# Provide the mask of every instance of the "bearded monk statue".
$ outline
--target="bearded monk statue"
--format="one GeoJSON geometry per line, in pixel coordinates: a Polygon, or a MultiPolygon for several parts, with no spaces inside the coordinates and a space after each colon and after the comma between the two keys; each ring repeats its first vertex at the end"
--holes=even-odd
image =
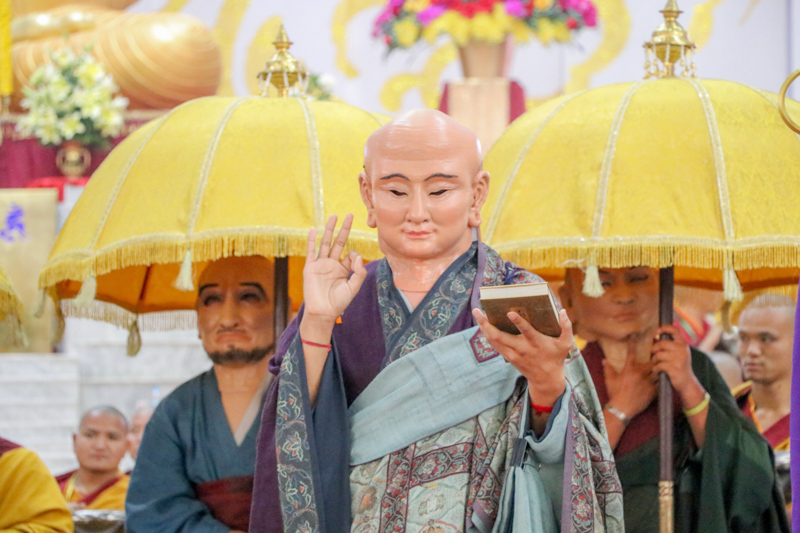
{"type": "Polygon", "coordinates": [[[22,89],[38,67],[50,61],[49,52],[63,47],[65,33],[67,45],[78,52],[91,43],[91,52],[114,78],[122,94],[130,100],[129,109],[168,109],[194,98],[215,94],[221,78],[221,56],[219,48],[210,30],[201,22],[192,17],[177,13],[130,13],[122,11],[136,0],[82,0],[78,3],[69,3],[62,0],[12,0],[12,59],[14,71],[14,92],[11,106],[17,109],[23,96],[22,89]]]}

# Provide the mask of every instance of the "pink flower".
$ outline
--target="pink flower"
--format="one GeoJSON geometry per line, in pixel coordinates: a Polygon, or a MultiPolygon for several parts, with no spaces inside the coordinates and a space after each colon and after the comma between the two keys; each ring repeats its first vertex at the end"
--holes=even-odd
{"type": "Polygon", "coordinates": [[[419,21],[423,26],[427,26],[436,19],[440,16],[446,11],[446,7],[443,5],[431,5],[431,6],[418,13],[417,17],[419,21]]]}
{"type": "Polygon", "coordinates": [[[588,6],[587,6],[585,11],[582,12],[584,23],[587,27],[595,27],[597,24],[597,11],[595,6],[591,2],[587,2],[588,6]]]}
{"type": "Polygon", "coordinates": [[[577,12],[583,20],[585,26],[590,27],[596,26],[597,22],[597,12],[596,7],[592,1],[588,0],[560,0],[561,9],[577,12]]]}
{"type": "Polygon", "coordinates": [[[505,7],[507,14],[520,18],[528,17],[530,13],[526,10],[525,3],[521,0],[506,0],[505,7]]]}
{"type": "Polygon", "coordinates": [[[393,17],[393,13],[390,9],[386,9],[377,17],[374,23],[374,27],[372,32],[372,36],[375,37],[379,35],[384,32],[383,27],[381,27],[393,17]]]}

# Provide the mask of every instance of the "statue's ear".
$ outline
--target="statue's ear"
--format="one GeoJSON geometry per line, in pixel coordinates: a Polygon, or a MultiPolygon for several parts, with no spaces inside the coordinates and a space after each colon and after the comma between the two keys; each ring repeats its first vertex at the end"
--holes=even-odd
{"type": "Polygon", "coordinates": [[[470,208],[469,221],[469,226],[475,228],[479,227],[482,221],[481,214],[481,209],[487,198],[488,194],[490,177],[488,171],[482,170],[477,173],[472,183],[473,193],[473,202],[470,208]]]}
{"type": "Polygon", "coordinates": [[[374,210],[374,205],[372,197],[372,186],[370,178],[367,176],[366,172],[361,172],[358,177],[361,196],[362,200],[368,211],[367,223],[369,227],[376,228],[377,226],[374,210]]]}

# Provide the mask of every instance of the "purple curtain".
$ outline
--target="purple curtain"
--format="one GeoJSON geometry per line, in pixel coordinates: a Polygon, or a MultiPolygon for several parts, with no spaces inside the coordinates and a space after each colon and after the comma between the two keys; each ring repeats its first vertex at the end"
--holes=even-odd
{"type": "MultiPolygon", "coordinates": [[[[795,316],[792,379],[790,422],[790,450],[794,450],[791,456],[792,503],[800,499],[800,334],[797,333],[800,329],[800,292],[798,298],[798,310],[795,316]]],[[[800,531],[800,504],[796,507],[792,506],[792,531],[800,531]]]]}

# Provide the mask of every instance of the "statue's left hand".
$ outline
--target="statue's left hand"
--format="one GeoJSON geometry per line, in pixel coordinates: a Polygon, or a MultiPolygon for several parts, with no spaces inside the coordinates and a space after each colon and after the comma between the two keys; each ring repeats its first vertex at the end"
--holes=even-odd
{"type": "Polygon", "coordinates": [[[491,345],[528,380],[532,402],[537,405],[552,406],[565,389],[564,363],[573,344],[572,325],[564,309],[558,314],[562,332],[558,338],[551,337],[540,332],[514,311],[507,314],[509,318],[522,334],[514,335],[500,331],[489,322],[485,314],[478,309],[474,309],[473,314],[482,332],[491,345]]]}

